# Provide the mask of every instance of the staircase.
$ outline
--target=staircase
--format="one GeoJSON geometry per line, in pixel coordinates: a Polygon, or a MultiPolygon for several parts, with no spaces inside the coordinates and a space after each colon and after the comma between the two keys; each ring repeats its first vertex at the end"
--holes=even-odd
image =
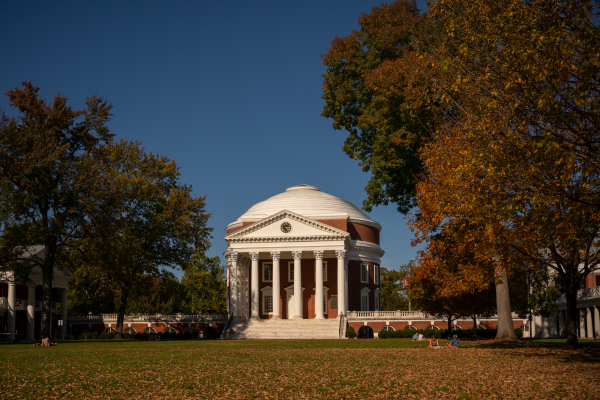
{"type": "Polygon", "coordinates": [[[339,330],[340,323],[339,319],[325,319],[321,320],[311,319],[260,319],[240,320],[235,318],[230,328],[234,331],[233,335],[227,332],[225,339],[339,339],[339,330]]]}

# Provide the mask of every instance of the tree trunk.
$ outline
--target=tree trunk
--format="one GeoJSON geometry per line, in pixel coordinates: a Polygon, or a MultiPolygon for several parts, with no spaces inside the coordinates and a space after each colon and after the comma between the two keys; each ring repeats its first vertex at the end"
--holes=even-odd
{"type": "Polygon", "coordinates": [[[510,298],[507,273],[503,271],[497,284],[496,285],[496,296],[498,320],[498,327],[496,339],[516,341],[517,339],[514,329],[510,303],[510,298]]]}
{"type": "Polygon", "coordinates": [[[452,320],[452,316],[450,315],[448,315],[448,335],[451,335],[451,331],[452,325],[451,326],[452,320]]]}
{"type": "Polygon", "coordinates": [[[123,339],[123,327],[125,312],[127,304],[130,287],[127,283],[123,282],[121,284],[121,292],[119,306],[117,315],[116,332],[115,339],[123,339]]]}
{"type": "Polygon", "coordinates": [[[477,328],[476,319],[476,315],[474,315],[473,317],[472,315],[473,323],[473,328],[474,336],[477,336],[477,328]]]}
{"type": "Polygon", "coordinates": [[[54,262],[56,249],[56,245],[49,239],[45,244],[45,248],[44,265],[42,271],[42,284],[43,288],[42,309],[40,334],[42,338],[46,336],[48,337],[52,337],[52,328],[51,324],[52,318],[52,300],[53,278],[54,262]]]}
{"type": "Polygon", "coordinates": [[[575,349],[579,348],[578,337],[577,330],[578,332],[579,318],[579,311],[577,307],[577,295],[579,288],[579,282],[572,278],[568,272],[563,280],[566,300],[565,324],[567,341],[567,347],[570,349],[575,349]]]}

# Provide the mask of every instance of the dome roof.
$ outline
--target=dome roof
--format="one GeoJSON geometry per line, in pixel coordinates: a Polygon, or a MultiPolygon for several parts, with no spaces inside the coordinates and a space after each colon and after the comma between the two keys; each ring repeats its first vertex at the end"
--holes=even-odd
{"type": "Polygon", "coordinates": [[[286,191],[254,205],[234,222],[226,228],[228,230],[245,222],[255,222],[284,210],[286,210],[312,219],[321,220],[349,219],[353,222],[373,226],[380,230],[381,226],[353,204],[330,194],[322,192],[318,187],[302,184],[297,186],[289,187],[286,191]]]}

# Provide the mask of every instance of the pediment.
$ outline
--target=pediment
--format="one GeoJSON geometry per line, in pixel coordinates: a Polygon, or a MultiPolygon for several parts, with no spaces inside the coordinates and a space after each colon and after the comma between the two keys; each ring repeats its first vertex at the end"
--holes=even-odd
{"type": "Polygon", "coordinates": [[[279,238],[283,240],[289,240],[295,238],[313,237],[334,238],[344,239],[349,236],[349,233],[314,220],[286,210],[263,219],[253,224],[226,236],[225,239],[229,240],[245,238],[279,238]],[[291,229],[288,233],[282,232],[282,225],[289,226],[291,229]]]}

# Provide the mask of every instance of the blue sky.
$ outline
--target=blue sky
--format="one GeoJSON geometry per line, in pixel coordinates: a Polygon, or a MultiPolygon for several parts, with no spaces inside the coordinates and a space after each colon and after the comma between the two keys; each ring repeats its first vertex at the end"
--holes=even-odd
{"type": "MultiPolygon", "coordinates": [[[[207,211],[212,214],[209,224],[214,228],[210,256],[219,255],[225,250],[224,228],[253,205],[300,183],[306,183],[360,206],[365,197],[364,187],[370,177],[341,150],[347,132],[332,130],[331,121],[320,116],[324,102],[321,98],[322,75],[325,71],[320,59],[336,35],[345,36],[358,27],[358,17],[382,2],[345,0],[290,2],[275,1],[235,2],[176,1],[166,2],[143,1],[66,2],[0,1],[0,35],[3,39],[3,56],[0,65],[0,90],[2,94],[28,80],[40,87],[42,96],[50,100],[60,90],[69,100],[72,108],[81,108],[86,97],[96,93],[113,104],[114,117],[109,126],[118,139],[141,141],[148,152],[160,153],[175,159],[181,167],[182,181],[192,185],[197,195],[207,195],[207,211]]],[[[383,267],[394,268],[414,258],[417,250],[410,246],[411,233],[404,217],[392,206],[375,208],[370,217],[382,224],[381,245],[386,252],[382,260],[383,267]]],[[[0,97],[0,108],[10,112],[6,96],[0,97]]]]}

